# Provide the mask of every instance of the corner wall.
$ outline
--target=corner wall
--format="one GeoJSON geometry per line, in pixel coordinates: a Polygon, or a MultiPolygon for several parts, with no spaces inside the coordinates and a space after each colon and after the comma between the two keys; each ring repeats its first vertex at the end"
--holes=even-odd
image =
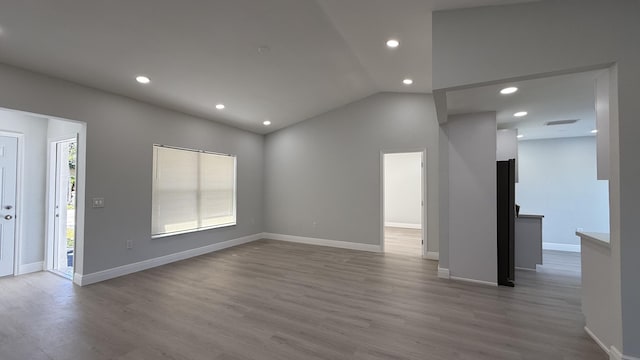
{"type": "Polygon", "coordinates": [[[450,116],[445,126],[448,137],[448,159],[449,192],[448,200],[449,270],[451,278],[479,281],[497,285],[497,226],[496,149],[497,137],[496,116],[494,112],[450,116]]]}
{"type": "Polygon", "coordinates": [[[381,234],[381,151],[418,151],[427,148],[427,218],[424,222],[427,226],[427,247],[430,252],[438,252],[438,127],[433,99],[430,95],[389,93],[380,93],[268,135],[265,141],[265,160],[267,164],[265,183],[265,224],[267,233],[272,233],[380,246],[381,234]]]}

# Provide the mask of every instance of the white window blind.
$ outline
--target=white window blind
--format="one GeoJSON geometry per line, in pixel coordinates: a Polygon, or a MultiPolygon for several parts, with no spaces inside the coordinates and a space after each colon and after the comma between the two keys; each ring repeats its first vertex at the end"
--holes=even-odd
{"type": "Polygon", "coordinates": [[[228,155],[154,145],[153,152],[152,221],[152,237],[158,237],[181,233],[234,225],[236,224],[236,157],[228,155]]]}

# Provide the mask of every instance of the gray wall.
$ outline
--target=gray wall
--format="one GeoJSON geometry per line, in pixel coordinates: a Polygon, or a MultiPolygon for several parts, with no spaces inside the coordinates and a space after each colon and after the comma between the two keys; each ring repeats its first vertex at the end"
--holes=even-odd
{"type": "Polygon", "coordinates": [[[451,116],[445,125],[448,139],[449,195],[448,199],[449,215],[449,264],[450,276],[497,283],[497,254],[496,249],[497,229],[496,180],[496,113],[482,113],[451,116]]]}
{"type": "Polygon", "coordinates": [[[597,180],[596,165],[596,138],[594,136],[573,138],[523,141],[519,142],[520,166],[520,181],[516,186],[516,201],[521,207],[520,212],[528,214],[540,214],[545,216],[543,222],[543,241],[549,243],[580,245],[580,240],[575,234],[577,228],[582,228],[588,232],[598,232],[609,233],[609,210],[608,181],[597,180]]]}
{"type": "Polygon", "coordinates": [[[636,46],[640,34],[640,2],[636,0],[603,1],[599,0],[553,0],[516,5],[479,8],[439,12],[433,13],[433,89],[440,89],[571,70],[603,64],[615,63],[612,92],[614,114],[619,114],[619,118],[611,119],[610,208],[614,290],[611,296],[616,298],[617,330],[623,329],[622,333],[613,334],[614,345],[628,355],[640,357],[640,296],[640,288],[637,284],[640,271],[640,243],[637,239],[637,225],[640,215],[636,208],[640,200],[640,164],[637,160],[640,146],[637,140],[640,136],[640,102],[636,99],[640,91],[640,47],[636,46]]]}
{"type": "Polygon", "coordinates": [[[267,165],[265,183],[266,208],[265,215],[266,231],[272,233],[380,245],[381,208],[380,152],[386,150],[408,150],[427,149],[427,228],[428,250],[437,252],[438,225],[438,129],[432,97],[428,95],[380,93],[271,134],[266,137],[265,156],[267,165]]]}
{"type": "Polygon", "coordinates": [[[23,192],[22,215],[22,247],[19,261],[21,265],[34,263],[43,261],[44,257],[45,217],[45,186],[47,157],[46,140],[48,123],[47,119],[9,111],[0,110],[0,130],[15,132],[24,134],[23,192]]]}
{"type": "Polygon", "coordinates": [[[258,135],[100,91],[4,65],[0,65],[0,107],[20,110],[74,120],[87,122],[86,203],[94,197],[105,197],[105,209],[92,209],[88,204],[85,216],[84,261],[83,275],[98,271],[262,232],[263,192],[263,136],[258,135]],[[151,224],[151,197],[152,147],[154,143],[236,154],[238,158],[238,222],[237,226],[151,240],[150,236],[151,224]],[[125,242],[133,239],[134,248],[127,251],[125,242]]]}

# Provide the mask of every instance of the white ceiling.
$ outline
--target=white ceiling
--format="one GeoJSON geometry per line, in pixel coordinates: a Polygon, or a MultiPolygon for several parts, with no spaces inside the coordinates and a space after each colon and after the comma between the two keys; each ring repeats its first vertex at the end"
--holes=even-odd
{"type": "Polygon", "coordinates": [[[260,133],[266,133],[309,118],[380,91],[431,92],[431,10],[522,2],[527,0],[211,0],[207,1],[143,0],[67,0],[63,2],[46,0],[3,0],[0,4],[0,62],[10,64],[260,133]],[[388,50],[383,43],[390,37],[397,37],[402,42],[398,49],[388,50]],[[143,87],[133,80],[139,74],[149,75],[152,83],[143,87]],[[406,77],[413,77],[414,86],[404,86],[401,82],[406,77]],[[217,103],[225,103],[226,109],[222,111],[214,109],[217,103]],[[261,124],[268,118],[274,124],[267,128],[261,124]],[[265,46],[269,49],[261,54],[257,48],[265,46]]]}
{"type": "Polygon", "coordinates": [[[447,92],[447,106],[449,115],[487,111],[497,111],[498,128],[505,129],[518,129],[518,133],[525,136],[521,140],[532,139],[557,138],[587,136],[593,136],[590,131],[595,129],[595,80],[600,70],[581,73],[557,76],[531,80],[486,86],[447,92]],[[578,119],[576,123],[568,125],[545,126],[548,121],[578,119]],[[501,95],[499,91],[508,86],[518,87],[519,91],[511,95],[501,95]],[[529,115],[518,119],[512,115],[519,111],[527,111],[529,115]]]}

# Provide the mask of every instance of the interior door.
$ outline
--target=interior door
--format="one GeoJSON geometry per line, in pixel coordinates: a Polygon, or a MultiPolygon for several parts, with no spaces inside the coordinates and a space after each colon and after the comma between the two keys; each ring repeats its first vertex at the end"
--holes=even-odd
{"type": "Polygon", "coordinates": [[[17,179],[17,143],[18,139],[14,137],[0,136],[0,276],[12,275],[14,271],[14,254],[16,222],[15,217],[15,210],[17,179]]]}

